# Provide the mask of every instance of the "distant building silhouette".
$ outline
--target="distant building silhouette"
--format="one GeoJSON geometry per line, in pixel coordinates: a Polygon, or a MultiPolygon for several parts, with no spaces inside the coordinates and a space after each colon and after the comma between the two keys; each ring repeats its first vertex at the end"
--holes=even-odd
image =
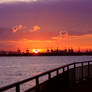
{"type": "Polygon", "coordinates": [[[29,54],[29,49],[27,47],[26,51],[26,54],[29,54]]]}
{"type": "Polygon", "coordinates": [[[17,52],[17,54],[21,54],[21,51],[18,47],[17,52]]]}

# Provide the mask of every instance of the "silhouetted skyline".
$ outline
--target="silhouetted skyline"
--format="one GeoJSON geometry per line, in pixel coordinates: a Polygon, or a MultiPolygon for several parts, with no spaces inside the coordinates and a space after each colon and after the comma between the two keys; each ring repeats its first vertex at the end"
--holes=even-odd
{"type": "Polygon", "coordinates": [[[28,49],[24,50],[26,51],[24,52],[19,49],[16,51],[6,51],[4,50],[0,51],[0,56],[70,56],[83,55],[92,55],[92,50],[81,51],[80,48],[78,51],[74,51],[71,47],[70,49],[58,50],[60,49],[48,49],[44,52],[40,52],[38,49],[31,50],[31,51],[28,49]]]}

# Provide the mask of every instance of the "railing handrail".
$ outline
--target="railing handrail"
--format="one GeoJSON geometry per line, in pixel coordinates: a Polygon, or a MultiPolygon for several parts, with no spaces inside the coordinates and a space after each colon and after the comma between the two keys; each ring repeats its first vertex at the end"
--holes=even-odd
{"type": "MultiPolygon", "coordinates": [[[[24,80],[17,82],[14,83],[0,88],[0,92],[7,90],[14,87],[17,87],[17,85],[20,85],[30,81],[36,79],[40,77],[48,74],[56,71],[64,68],[68,66],[70,66],[76,64],[86,63],[90,62],[88,63],[92,62],[92,61],[85,61],[81,62],[76,62],[68,64],[55,68],[42,73],[36,75],[30,78],[28,78],[24,80]]],[[[69,69],[70,69],[70,68],[69,67],[69,69]]]]}

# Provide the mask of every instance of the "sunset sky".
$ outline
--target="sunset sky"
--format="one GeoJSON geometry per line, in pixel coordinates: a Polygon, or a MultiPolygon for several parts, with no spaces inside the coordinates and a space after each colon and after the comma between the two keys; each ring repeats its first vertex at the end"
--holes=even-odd
{"type": "Polygon", "coordinates": [[[62,49],[66,48],[83,49],[92,49],[92,0],[0,0],[0,50],[15,50],[18,48],[22,49],[20,50],[31,49],[40,49],[57,48],[62,49]]]}

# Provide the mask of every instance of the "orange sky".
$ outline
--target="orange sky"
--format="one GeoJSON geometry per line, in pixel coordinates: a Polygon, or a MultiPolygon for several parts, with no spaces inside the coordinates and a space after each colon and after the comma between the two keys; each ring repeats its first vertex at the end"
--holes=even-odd
{"type": "Polygon", "coordinates": [[[19,48],[23,51],[25,51],[28,47],[29,50],[36,49],[49,49],[53,48],[54,49],[58,48],[61,49],[70,48],[74,48],[75,50],[82,49],[82,50],[87,49],[92,49],[92,42],[91,44],[92,38],[92,34],[86,34],[88,35],[75,36],[71,36],[67,35],[69,36],[65,38],[59,37],[58,39],[58,36],[56,36],[55,35],[54,40],[52,36],[52,39],[48,40],[34,40],[24,39],[17,41],[11,41],[13,40],[9,41],[5,40],[7,41],[1,41],[0,43],[5,44],[7,43],[8,44],[12,46],[12,48],[7,49],[10,50],[17,50],[15,49],[19,48]],[[56,37],[56,39],[55,38],[56,37]]]}
{"type": "Polygon", "coordinates": [[[47,49],[56,48],[61,49],[70,48],[74,48],[75,50],[82,49],[82,50],[87,49],[92,49],[92,1],[90,0],[39,0],[35,2],[34,2],[31,0],[31,2],[24,2],[20,2],[20,0],[17,0],[17,2],[12,2],[15,0],[10,0],[8,4],[7,0],[1,0],[0,5],[0,46],[0,50],[17,50],[17,48],[19,48],[23,51],[25,51],[27,48],[31,50],[32,49],[47,49]]]}

